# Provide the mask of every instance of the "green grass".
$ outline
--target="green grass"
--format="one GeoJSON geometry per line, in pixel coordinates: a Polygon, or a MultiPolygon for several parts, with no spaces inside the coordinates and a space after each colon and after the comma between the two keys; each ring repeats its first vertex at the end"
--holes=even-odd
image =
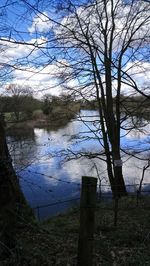
{"type": "MultiPolygon", "coordinates": [[[[150,265],[150,198],[146,197],[141,199],[139,206],[136,207],[136,198],[128,198],[122,199],[119,203],[119,210],[117,227],[114,227],[114,221],[113,206],[112,202],[98,204],[96,211],[96,222],[94,240],[95,249],[94,252],[94,265],[101,265],[105,266],[116,265],[142,265],[140,266],[150,265]]],[[[74,209],[65,214],[54,217],[40,224],[32,223],[23,223],[24,227],[18,230],[17,241],[17,245],[13,252],[14,256],[6,259],[1,265],[18,265],[22,266],[27,265],[46,266],[58,265],[63,266],[76,265],[79,224],[79,209],[74,209]]]]}

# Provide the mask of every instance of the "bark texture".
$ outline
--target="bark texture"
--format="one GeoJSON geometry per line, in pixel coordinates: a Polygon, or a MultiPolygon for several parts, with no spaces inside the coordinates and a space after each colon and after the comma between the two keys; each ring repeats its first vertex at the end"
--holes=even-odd
{"type": "Polygon", "coordinates": [[[3,120],[1,116],[0,119],[0,254],[1,256],[6,253],[7,253],[7,248],[11,248],[15,246],[15,235],[17,228],[19,219],[21,215],[21,213],[27,206],[26,202],[22,193],[19,186],[19,182],[14,170],[12,164],[11,158],[7,146],[5,133],[3,120]]]}

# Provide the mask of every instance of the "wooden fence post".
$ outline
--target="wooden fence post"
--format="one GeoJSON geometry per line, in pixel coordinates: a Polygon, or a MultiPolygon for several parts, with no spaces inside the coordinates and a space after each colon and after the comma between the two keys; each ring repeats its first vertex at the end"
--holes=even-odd
{"type": "Polygon", "coordinates": [[[82,187],[80,205],[80,228],[79,232],[78,251],[78,258],[77,265],[80,266],[92,266],[93,256],[93,240],[94,230],[95,214],[96,198],[97,178],[85,176],[83,176],[82,179],[82,187]]]}

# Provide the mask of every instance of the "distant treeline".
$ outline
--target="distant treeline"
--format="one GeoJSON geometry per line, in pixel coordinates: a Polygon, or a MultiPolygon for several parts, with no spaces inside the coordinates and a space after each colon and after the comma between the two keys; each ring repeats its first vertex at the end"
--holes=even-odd
{"type": "MultiPolygon", "coordinates": [[[[129,111],[132,110],[132,111],[135,110],[137,112],[144,110],[150,111],[150,99],[143,96],[127,96],[121,95],[120,98],[120,103],[122,111],[123,111],[128,109],[129,111]]],[[[98,109],[98,104],[97,100],[78,100],[78,102],[80,105],[82,109],[98,109]]],[[[114,104],[114,107],[115,109],[115,105],[116,99],[114,96],[113,100],[114,104]]]]}
{"type": "Polygon", "coordinates": [[[0,112],[14,112],[14,111],[17,107],[17,110],[21,112],[24,111],[32,111],[37,109],[41,109],[42,105],[42,101],[37,99],[32,96],[26,96],[20,95],[19,97],[17,96],[1,96],[0,99],[0,112]]]}
{"type": "Polygon", "coordinates": [[[121,110],[127,113],[138,116],[139,117],[144,118],[149,120],[150,118],[150,98],[142,96],[126,97],[122,96],[120,104],[121,104],[121,110]]]}
{"type": "MultiPolygon", "coordinates": [[[[34,111],[37,110],[42,110],[44,114],[49,116],[51,115],[56,116],[60,114],[66,114],[72,116],[72,112],[77,113],[81,109],[85,109],[98,110],[98,104],[96,100],[87,100],[81,99],[75,100],[72,96],[66,95],[54,96],[50,95],[46,95],[41,99],[37,99],[30,95],[15,95],[11,96],[0,96],[0,113],[12,113],[14,117],[18,122],[22,117],[31,118],[34,111]]],[[[140,115],[145,118],[150,117],[150,99],[146,98],[143,96],[139,96],[131,97],[121,95],[120,100],[121,110],[125,112],[129,112],[136,115],[140,115]]],[[[115,97],[114,100],[114,109],[115,107],[115,97]]]]}
{"type": "Polygon", "coordinates": [[[11,113],[14,118],[14,120],[18,120],[17,121],[21,119],[23,113],[23,117],[30,118],[32,117],[32,114],[34,110],[41,109],[42,105],[42,102],[39,100],[32,97],[34,96],[28,95],[15,95],[13,96],[1,96],[0,99],[0,112],[3,113],[11,113]]]}

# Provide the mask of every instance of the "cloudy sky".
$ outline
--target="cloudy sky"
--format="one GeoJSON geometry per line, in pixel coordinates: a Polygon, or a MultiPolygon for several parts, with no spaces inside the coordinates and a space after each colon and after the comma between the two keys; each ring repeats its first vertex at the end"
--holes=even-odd
{"type": "MultiPolygon", "coordinates": [[[[24,1],[17,1],[20,3],[18,5],[16,1],[10,1],[2,0],[0,4],[0,10],[3,15],[1,16],[0,41],[1,52],[0,55],[0,63],[1,71],[6,67],[9,74],[7,76],[7,80],[3,78],[3,70],[1,76],[1,83],[4,88],[10,83],[17,84],[24,86],[31,86],[37,93],[37,90],[41,92],[39,94],[41,97],[43,93],[49,92],[53,94],[59,94],[61,90],[57,77],[60,71],[59,62],[53,61],[54,53],[47,50],[47,35],[51,30],[52,22],[48,20],[46,11],[43,11],[43,13],[34,12],[30,12],[29,6],[25,5],[24,1]]],[[[35,1],[27,1],[32,3],[35,1]]]]}
{"type": "MultiPolygon", "coordinates": [[[[61,49],[56,49],[55,37],[62,36],[65,25],[70,25],[72,22],[74,34],[78,31],[78,27],[73,18],[73,10],[70,17],[68,14],[60,12],[62,17],[55,12],[49,1],[23,0],[17,1],[5,0],[1,0],[0,5],[1,16],[0,39],[0,45],[1,49],[0,58],[1,76],[3,86],[10,83],[18,84],[23,86],[27,85],[31,87],[36,91],[38,90],[40,96],[45,93],[59,94],[62,88],[61,84],[66,73],[72,74],[68,71],[70,64],[70,58],[61,54],[61,49]],[[8,66],[9,78],[4,80],[3,75],[3,68],[8,66]],[[63,30],[60,24],[59,23],[63,24],[63,30]],[[30,7],[34,5],[34,9],[30,7]]],[[[127,60],[124,69],[136,81],[139,87],[149,86],[150,66],[149,58],[142,59],[142,65],[140,61],[141,57],[137,56],[132,60],[127,60]]],[[[118,36],[125,34],[122,30],[124,26],[124,22],[121,17],[117,22],[117,31],[118,36]]],[[[66,86],[77,86],[78,82],[81,83],[81,80],[72,77],[66,81],[66,86]]],[[[92,29],[97,26],[96,16],[90,14],[89,16],[92,29]]],[[[145,25],[147,26],[137,33],[136,37],[136,41],[140,38],[143,32],[148,34],[148,24],[145,25]]],[[[87,13],[83,12],[82,8],[78,7],[77,15],[86,18],[87,13]]],[[[114,43],[114,53],[116,53],[115,49],[119,49],[119,39],[116,38],[114,43]]],[[[127,6],[125,10],[121,9],[121,16],[126,16],[130,9],[127,6]]],[[[127,91],[127,87],[124,83],[122,87],[124,91],[127,91]]],[[[93,38],[98,37],[97,33],[93,32],[93,38]]],[[[146,44],[145,55],[148,50],[148,44],[146,44]]],[[[80,48],[78,56],[80,60],[80,48]]],[[[102,46],[102,39],[99,45],[102,46]]]]}

